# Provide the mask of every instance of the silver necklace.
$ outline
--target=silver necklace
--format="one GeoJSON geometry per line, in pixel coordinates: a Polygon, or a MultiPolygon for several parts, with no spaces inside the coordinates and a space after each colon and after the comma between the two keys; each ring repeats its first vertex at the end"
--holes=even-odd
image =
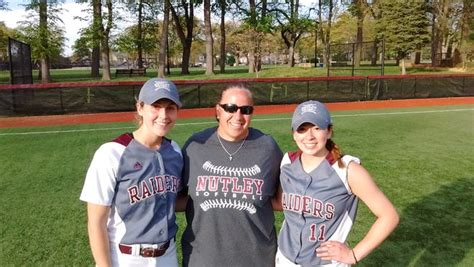
{"type": "Polygon", "coordinates": [[[224,151],[228,154],[230,162],[231,160],[232,162],[233,157],[243,146],[246,141],[247,135],[244,139],[236,151],[232,153],[229,153],[228,151],[223,144],[218,133],[216,132],[217,137],[220,144],[224,151]]]}

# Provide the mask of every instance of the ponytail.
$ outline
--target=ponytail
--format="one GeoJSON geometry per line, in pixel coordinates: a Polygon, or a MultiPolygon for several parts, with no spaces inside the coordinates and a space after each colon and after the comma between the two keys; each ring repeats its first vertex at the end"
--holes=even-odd
{"type": "MultiPolygon", "coordinates": [[[[345,167],[345,166],[342,160],[343,155],[341,150],[337,144],[331,139],[328,139],[326,143],[326,148],[331,154],[333,158],[333,159],[337,160],[338,164],[339,167],[341,168],[345,167]]],[[[331,124],[328,128],[332,128],[331,124]]]]}

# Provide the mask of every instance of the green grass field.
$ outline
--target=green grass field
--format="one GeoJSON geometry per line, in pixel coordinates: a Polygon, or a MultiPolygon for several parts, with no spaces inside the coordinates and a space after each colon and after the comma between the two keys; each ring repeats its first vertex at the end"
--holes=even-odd
{"type": "MultiPolygon", "coordinates": [[[[218,67],[214,68],[215,75],[209,76],[205,74],[205,68],[191,67],[189,75],[180,75],[181,68],[170,68],[170,74],[166,77],[172,80],[197,80],[220,79],[245,78],[263,78],[286,77],[314,77],[327,76],[327,69],[323,68],[305,67],[295,67],[291,68],[285,65],[264,65],[259,73],[248,73],[248,66],[231,67],[226,65],[226,73],[221,74],[218,67]]],[[[100,81],[100,78],[95,80],[90,78],[90,69],[86,68],[75,68],[71,69],[54,69],[50,70],[51,77],[53,82],[77,82],[100,81]]],[[[157,71],[151,68],[147,70],[147,77],[135,77],[121,76],[115,77],[115,69],[111,69],[112,81],[144,81],[150,78],[157,76],[157,71]]],[[[439,68],[435,70],[423,68],[416,68],[407,68],[407,74],[456,74],[456,72],[450,71],[446,68],[439,68]]],[[[370,67],[361,67],[354,71],[354,76],[380,75],[381,71],[370,67]]],[[[352,73],[351,68],[343,67],[331,70],[331,76],[350,76],[352,73]]],[[[401,74],[401,69],[397,66],[393,66],[387,65],[384,70],[385,75],[394,74],[392,75],[401,74]]],[[[0,84],[8,84],[10,75],[9,71],[0,71],[0,84]]],[[[38,70],[33,70],[33,75],[34,83],[38,83],[38,70]]],[[[474,68],[469,66],[467,73],[474,73],[474,68]]]]}
{"type": "MultiPolygon", "coordinates": [[[[334,112],[335,135],[334,139],[346,153],[361,158],[363,164],[371,173],[381,188],[393,202],[401,216],[400,225],[387,241],[358,265],[365,266],[474,266],[474,163],[474,105],[420,108],[334,112]]],[[[126,131],[133,131],[134,123],[117,123],[52,127],[0,129],[0,174],[1,195],[0,224],[1,239],[0,250],[0,265],[5,266],[94,266],[88,243],[86,224],[85,204],[78,200],[81,191],[85,174],[93,154],[99,145],[126,131]]],[[[263,116],[255,116],[251,125],[273,135],[284,151],[296,149],[290,134],[290,114],[263,116]]],[[[207,119],[180,120],[169,136],[182,145],[193,132],[215,125],[215,120],[207,119]]],[[[348,241],[352,245],[361,239],[375,219],[362,203],[359,207],[357,220],[348,241]]],[[[185,224],[183,214],[178,214],[179,236],[185,224]]],[[[278,212],[276,227],[280,227],[283,215],[278,212]]]]}

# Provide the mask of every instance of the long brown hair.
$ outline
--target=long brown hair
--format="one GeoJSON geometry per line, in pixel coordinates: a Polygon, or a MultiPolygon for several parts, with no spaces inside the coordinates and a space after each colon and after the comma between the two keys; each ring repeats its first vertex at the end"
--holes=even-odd
{"type": "Polygon", "coordinates": [[[138,98],[135,98],[136,102],[135,107],[135,116],[134,114],[135,119],[135,123],[139,128],[142,125],[143,121],[142,115],[141,117],[138,112],[137,103],[142,109],[144,105],[145,105],[143,101],[139,101],[138,98]]]}
{"type": "MultiPolygon", "coordinates": [[[[337,160],[338,164],[339,167],[341,168],[345,167],[345,166],[342,160],[343,155],[342,151],[339,147],[332,139],[328,139],[326,143],[326,148],[331,154],[333,158],[333,159],[337,160]]],[[[328,125],[328,130],[332,130],[332,125],[328,125]]]]}

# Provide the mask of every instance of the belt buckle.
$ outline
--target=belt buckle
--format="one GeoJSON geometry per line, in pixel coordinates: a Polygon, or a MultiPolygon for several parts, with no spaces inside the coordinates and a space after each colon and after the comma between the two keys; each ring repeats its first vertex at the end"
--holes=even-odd
{"type": "Polygon", "coordinates": [[[140,256],[145,257],[155,257],[155,248],[153,248],[147,247],[149,248],[144,248],[140,249],[140,256]]]}

